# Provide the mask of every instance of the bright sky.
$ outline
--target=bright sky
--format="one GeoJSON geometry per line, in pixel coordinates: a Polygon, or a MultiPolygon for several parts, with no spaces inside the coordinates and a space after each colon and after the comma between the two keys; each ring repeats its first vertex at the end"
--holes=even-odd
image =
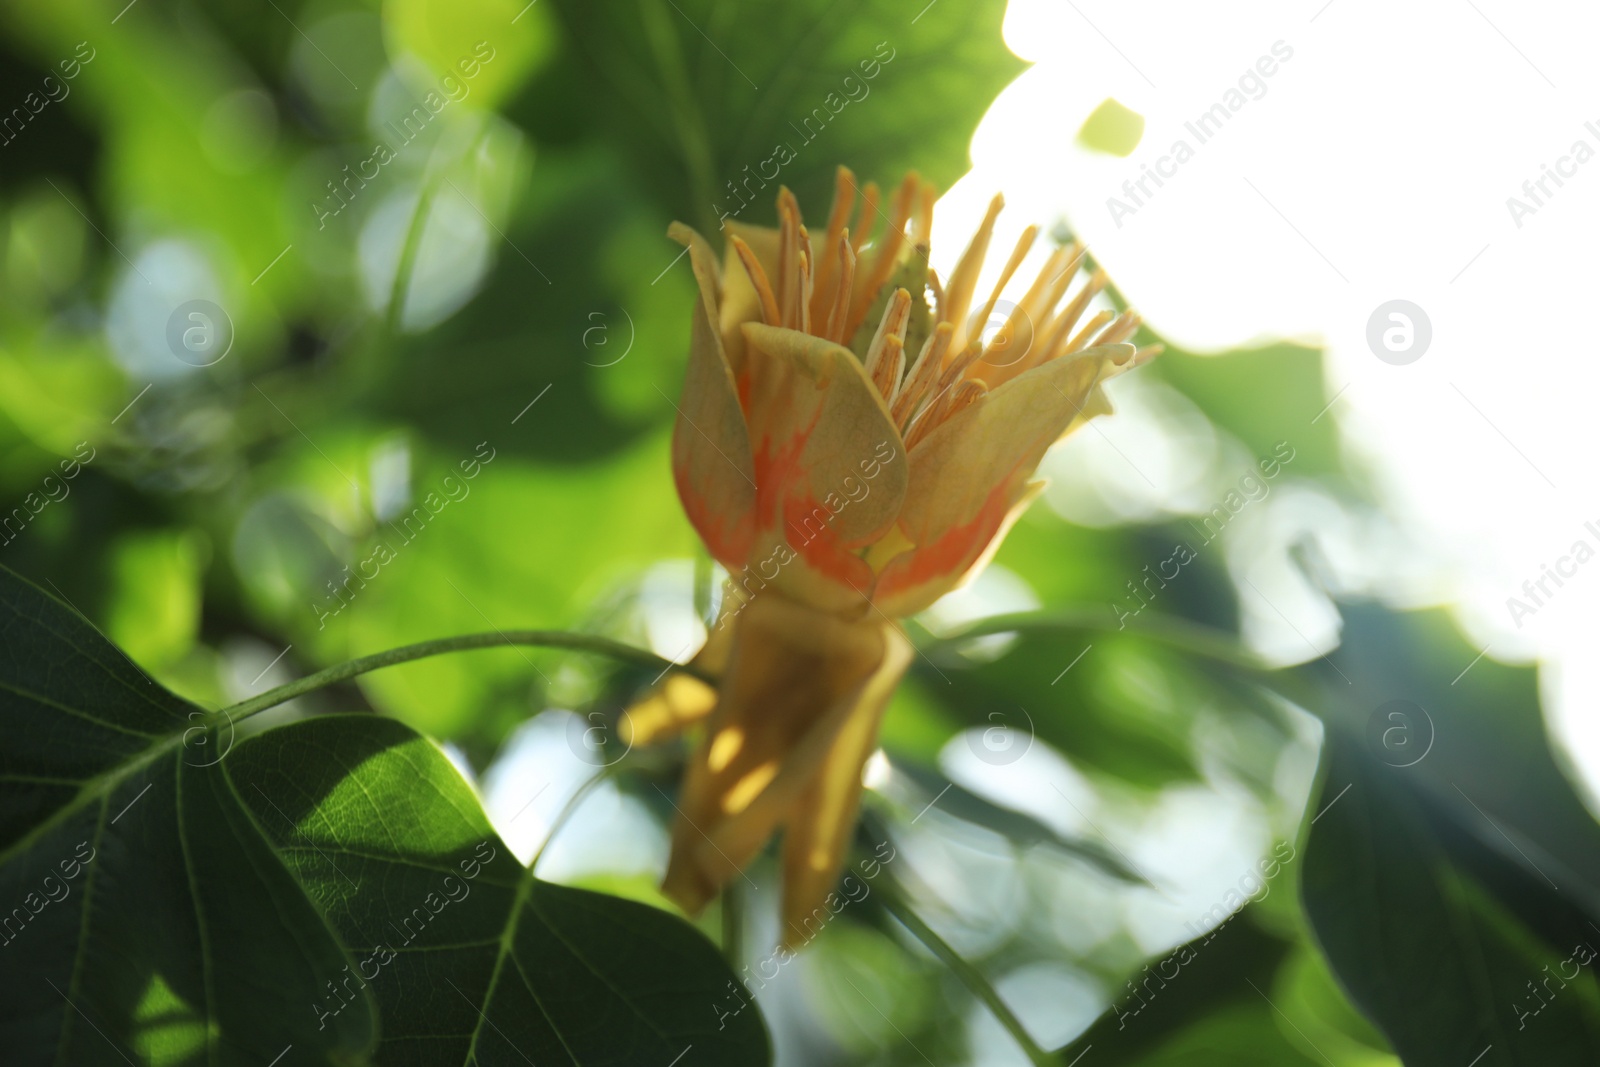
{"type": "MultiPolygon", "coordinates": [[[[1367,0],[1119,4],[1104,0],[1012,0],[1005,31],[1010,48],[1035,64],[999,99],[974,138],[975,170],[941,201],[934,247],[953,257],[996,188],[1008,196],[999,244],[1030,222],[1067,218],[1154,326],[1179,343],[1211,352],[1276,336],[1309,339],[1328,348],[1326,394],[1345,443],[1371,467],[1385,504],[1432,574],[1350,556],[1367,585],[1399,602],[1452,602],[1475,644],[1494,659],[1541,662],[1552,716],[1591,783],[1600,782],[1600,728],[1591,712],[1600,678],[1600,559],[1567,559],[1580,539],[1600,553],[1600,498],[1592,471],[1596,343],[1558,311],[1591,305],[1600,275],[1592,250],[1600,209],[1600,138],[1599,73],[1587,51],[1600,32],[1600,10],[1568,3],[1535,7],[1498,0],[1436,0],[1398,5],[1367,0]],[[1379,360],[1367,343],[1368,320],[1380,305],[1401,298],[1422,308],[1433,337],[1422,357],[1401,366],[1379,360]],[[1083,119],[1108,95],[1147,117],[1143,141],[1127,159],[1093,153],[1074,142],[1083,119]],[[1181,137],[1195,150],[1133,213],[1114,218],[1107,201],[1161,160],[1181,137]],[[1276,48],[1271,77],[1245,81],[1246,103],[1204,144],[1186,129],[1276,48]],[[1536,605],[1521,588],[1548,565],[1571,572],[1536,605]],[[1507,602],[1513,595],[1537,610],[1514,619],[1507,602]],[[1533,210],[1510,211],[1513,195],[1533,210]]],[[[1311,597],[1280,605],[1316,645],[1332,639],[1331,622],[1311,597]]],[[[1301,659],[1311,651],[1276,620],[1255,619],[1255,643],[1301,659]]],[[[1118,445],[1137,449],[1138,411],[1103,425],[1118,445]]]]}

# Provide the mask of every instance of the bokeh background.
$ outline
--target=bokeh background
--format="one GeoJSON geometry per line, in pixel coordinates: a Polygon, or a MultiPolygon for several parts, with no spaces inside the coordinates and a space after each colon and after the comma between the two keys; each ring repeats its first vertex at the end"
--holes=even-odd
{"type": "MultiPolygon", "coordinates": [[[[365,0],[62,1],[0,8],[0,561],[69,600],[158,680],[217,707],[352,656],[445,634],[530,627],[590,630],[682,659],[702,641],[716,578],[678,508],[666,460],[694,287],[667,223],[771,222],[774,184],[748,203],[735,189],[789,146],[779,177],[820,217],[837,163],[885,183],[914,167],[941,184],[932,265],[946,273],[995,190],[1008,196],[999,245],[1032,222],[1084,240],[1169,353],[1111,390],[1118,410],[1050,453],[1050,486],[980,580],[912,624],[927,648],[890,712],[868,815],[896,844],[895,876],[922,917],[989,978],[1045,1048],[1100,1041],[1099,1063],[1397,1064],[1327,967],[1297,896],[1303,823],[1316,810],[1323,721],[1106,620],[1175,616],[1228,633],[1274,664],[1331,664],[1343,717],[1377,763],[1414,766],[1426,789],[1572,864],[1584,886],[1600,882],[1560,844],[1590,840],[1586,802],[1600,771],[1593,648],[1600,567],[1579,566],[1535,604],[1526,591],[1600,521],[1591,468],[1595,368],[1580,319],[1594,289],[1600,163],[1526,193],[1582,141],[1600,149],[1590,12],[1489,3],[1143,3],[947,0],[855,5],[365,0]],[[1227,980],[1191,979],[1193,1008],[1117,1026],[1142,967],[1221,924],[1248,897],[1244,915],[1206,948],[1227,980]],[[1395,299],[1420,308],[1430,340],[1408,363],[1382,358],[1368,340],[1373,313],[1395,299]],[[1028,634],[936,643],[975,619],[1045,608],[1067,620],[1028,634]],[[1183,544],[1195,557],[1145,606],[1129,589],[1183,544]],[[1392,701],[1408,702],[1403,754],[1367,726],[1392,701]],[[1127,191],[1186,139],[1194,150],[1159,183],[1127,191]],[[1229,114],[1202,143],[1187,127],[1220,101],[1229,114]]],[[[443,743],[519,856],[531,857],[576,789],[604,774],[542,861],[541,875],[656,902],[678,753],[626,752],[610,729],[640,678],[546,651],[445,657],[386,671],[251,720],[254,729],[318,711],[368,709],[404,720],[443,743]]],[[[758,996],[785,1063],[1026,1063],[972,992],[872,903],[850,911],[758,996]]],[[[744,905],[751,961],[774,942],[774,870],[763,860],[744,905]]]]}

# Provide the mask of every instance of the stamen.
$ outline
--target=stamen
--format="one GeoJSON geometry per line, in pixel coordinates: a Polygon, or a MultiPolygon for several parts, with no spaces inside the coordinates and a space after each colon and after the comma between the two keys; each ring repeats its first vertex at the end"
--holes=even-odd
{"type": "Polygon", "coordinates": [[[781,325],[788,327],[799,318],[794,307],[798,289],[798,261],[801,218],[797,200],[785,185],[779,189],[777,204],[780,220],[780,240],[778,262],[777,294],[781,315],[781,325]]]}
{"type": "Polygon", "coordinates": [[[913,417],[909,429],[914,437],[919,426],[924,434],[942,418],[941,412],[950,395],[963,379],[967,371],[982,355],[982,347],[973,342],[951,362],[938,377],[934,393],[919,415],[913,417]]]}
{"type": "Polygon", "coordinates": [[[1094,340],[1094,345],[1101,345],[1119,343],[1133,336],[1137,331],[1142,321],[1137,312],[1130,310],[1124,312],[1094,340]]]}
{"type": "MultiPolygon", "coordinates": [[[[864,368],[868,378],[876,381],[886,348],[886,341],[892,337],[898,337],[902,345],[909,318],[911,299],[906,289],[895,289],[867,351],[864,368]]],[[[885,391],[884,396],[889,397],[891,393],[885,391]]]]}
{"type": "Polygon", "coordinates": [[[800,228],[801,248],[799,259],[799,289],[796,307],[800,321],[796,325],[801,332],[810,334],[812,321],[810,305],[813,293],[812,258],[809,236],[803,226],[800,228]]]}
{"type": "Polygon", "coordinates": [[[906,445],[908,452],[956,413],[981,399],[989,390],[982,379],[968,379],[960,382],[941,396],[938,402],[929,407],[908,436],[906,445]]]}
{"type": "Polygon", "coordinates": [[[1052,252],[1021,301],[1013,308],[1006,321],[985,348],[984,362],[993,362],[991,357],[997,355],[1005,356],[1006,362],[996,367],[1005,371],[1003,376],[1009,378],[1020,372],[1022,360],[1033,354],[1032,347],[1036,333],[1035,320],[1043,321],[1070,285],[1072,278],[1067,262],[1075,252],[1074,246],[1063,246],[1052,252]],[[1022,355],[1012,357],[1006,352],[1008,348],[1019,349],[1022,355]]]}
{"type": "Polygon", "coordinates": [[[948,410],[944,417],[947,418],[981,399],[989,390],[984,380],[974,378],[963,381],[952,393],[948,405],[948,410]]]}
{"type": "Polygon", "coordinates": [[[940,393],[943,393],[965,377],[969,369],[981,359],[984,351],[980,343],[974,340],[956,357],[949,364],[940,376],[938,384],[940,393]]]}
{"type": "Polygon", "coordinates": [[[897,193],[888,227],[873,254],[872,266],[867,278],[867,284],[852,302],[846,336],[853,336],[865,317],[873,299],[893,273],[905,238],[905,227],[911,216],[913,205],[912,200],[919,188],[920,181],[914,172],[907,175],[897,193]]]}
{"type": "Polygon", "coordinates": [[[942,287],[936,271],[930,268],[928,272],[927,284],[933,295],[934,305],[932,320],[937,323],[945,322],[943,312],[946,301],[945,293],[942,287]]]}
{"type": "Polygon", "coordinates": [[[872,377],[872,381],[887,404],[893,397],[904,370],[904,338],[900,335],[892,334],[885,337],[876,371],[872,377]]]}
{"type": "Polygon", "coordinates": [[[983,221],[952,271],[945,289],[945,298],[941,305],[940,321],[957,323],[965,317],[969,308],[999,213],[1004,208],[1004,197],[998,194],[991,201],[983,221]]]}
{"type": "Polygon", "coordinates": [[[746,242],[736,235],[730,235],[730,242],[741,262],[755,289],[761,304],[763,321],[766,325],[778,327],[781,323],[780,309],[766,274],[759,261],[746,242]]]}
{"type": "Polygon", "coordinates": [[[816,291],[811,312],[813,321],[825,324],[832,305],[835,261],[826,253],[837,246],[854,210],[856,197],[856,182],[854,174],[847,167],[841,166],[837,169],[834,196],[822,245],[824,253],[819,263],[815,281],[816,291]]]}
{"type": "Polygon", "coordinates": [[[1080,331],[1066,347],[1062,355],[1069,355],[1088,347],[1089,340],[1103,327],[1115,317],[1115,313],[1109,310],[1103,310],[1094,316],[1080,331]]]}
{"type": "Polygon", "coordinates": [[[923,439],[936,423],[941,404],[947,394],[941,393],[934,396],[910,422],[904,432],[905,443],[908,452],[916,446],[923,439]]]}
{"type": "Polygon", "coordinates": [[[906,428],[919,405],[938,378],[946,351],[953,335],[953,324],[941,321],[929,336],[894,400],[891,416],[896,425],[906,428]]]}
{"type": "MultiPolygon", "coordinates": [[[[990,296],[979,315],[972,320],[982,324],[986,324],[1005,287],[1030,249],[1039,229],[1037,225],[1029,225],[1020,236],[1012,253],[993,288],[990,296]]],[[[979,337],[964,338],[968,344],[981,343],[981,333],[979,337]]]]}
{"type": "Polygon", "coordinates": [[[824,325],[824,338],[843,344],[845,340],[843,329],[852,293],[857,258],[850,242],[850,234],[847,228],[842,231],[837,240],[838,256],[837,282],[824,325]]]}
{"type": "Polygon", "coordinates": [[[1052,325],[1040,362],[1046,362],[1059,356],[1066,350],[1065,346],[1071,330],[1086,309],[1089,303],[1108,283],[1108,276],[1103,269],[1096,269],[1083,288],[1063,310],[1052,325]]]}
{"type": "Polygon", "coordinates": [[[863,188],[863,200],[856,232],[852,245],[853,251],[859,256],[861,250],[876,225],[875,218],[877,214],[881,195],[879,187],[875,182],[869,181],[863,188]]]}

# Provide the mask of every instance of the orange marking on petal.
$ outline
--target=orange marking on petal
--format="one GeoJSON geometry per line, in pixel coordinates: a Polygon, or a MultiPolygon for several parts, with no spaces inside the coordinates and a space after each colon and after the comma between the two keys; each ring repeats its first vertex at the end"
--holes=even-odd
{"type": "Polygon", "coordinates": [[[750,553],[755,533],[755,511],[732,514],[724,502],[713,502],[696,489],[687,471],[674,467],[674,480],[682,506],[692,526],[701,536],[712,556],[731,571],[743,566],[750,553]]]}
{"type": "Polygon", "coordinates": [[[959,578],[979,556],[1003,522],[1011,507],[1010,479],[1005,479],[992,490],[971,520],[946,530],[930,543],[914,550],[891,565],[874,596],[875,601],[888,593],[914,587],[942,577],[959,578]]]}
{"type": "MultiPolygon", "coordinates": [[[[835,513],[824,501],[820,502],[811,494],[794,494],[783,501],[783,531],[790,548],[810,567],[823,576],[863,591],[872,583],[873,575],[870,566],[847,547],[834,529],[831,521],[835,513]]],[[[849,506],[849,502],[841,497],[843,506],[849,506]]]]}

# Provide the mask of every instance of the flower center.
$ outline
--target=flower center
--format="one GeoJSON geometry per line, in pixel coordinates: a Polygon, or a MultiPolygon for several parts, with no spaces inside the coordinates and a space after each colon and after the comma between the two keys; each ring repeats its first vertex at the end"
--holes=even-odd
{"type": "MultiPolygon", "coordinates": [[[[1110,280],[1102,269],[1092,269],[1086,248],[1074,239],[1054,249],[1019,303],[1002,301],[1002,294],[1038,238],[1037,225],[1023,231],[984,304],[970,316],[975,289],[1004,200],[996,194],[974,236],[944,284],[927,263],[936,190],[913,171],[898,187],[887,215],[880,209],[881,190],[871,181],[862,189],[858,213],[856,179],[848,168],[840,167],[827,229],[820,243],[814,242],[803,223],[798,203],[786,186],[778,194],[779,246],[774,280],[748,245],[736,235],[729,240],[757,292],[764,322],[848,346],[857,354],[910,449],[954,414],[1021,373],[1055,359],[1068,358],[1093,346],[1128,341],[1142,324],[1137,312],[1105,309],[1083,318],[1110,280]],[[880,219],[885,223],[877,239],[871,239],[880,219]]],[[[1157,344],[1137,351],[1133,362],[1145,363],[1161,350],[1157,344]]]]}

